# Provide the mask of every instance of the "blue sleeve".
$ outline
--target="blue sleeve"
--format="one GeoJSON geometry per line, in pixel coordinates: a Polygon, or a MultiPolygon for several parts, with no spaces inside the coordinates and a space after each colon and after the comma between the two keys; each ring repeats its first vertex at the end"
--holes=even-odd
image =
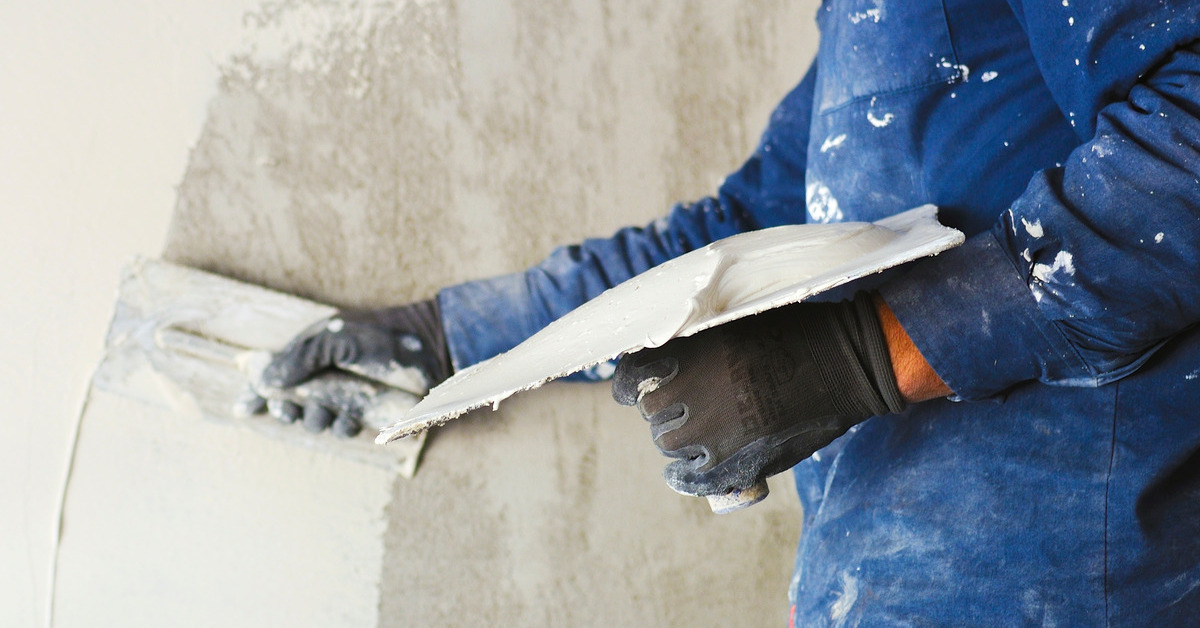
{"type": "Polygon", "coordinates": [[[626,227],[607,238],[596,238],[554,250],[545,261],[525,271],[486,280],[469,282],[440,290],[438,297],[452,360],[456,371],[512,348],[549,323],[610,288],[662,262],[736,233],[804,221],[804,176],[816,64],[776,108],[755,152],[740,169],[725,179],[715,196],[673,207],[669,215],[643,227],[626,227]]]}
{"type": "Polygon", "coordinates": [[[1055,385],[1100,386],[1133,372],[1168,338],[1200,320],[1200,42],[1200,3],[1138,0],[1107,1],[1104,6],[1055,0],[1011,0],[1026,30],[1042,75],[1082,142],[1061,166],[1038,173],[990,231],[976,236],[961,248],[917,265],[911,274],[884,287],[883,295],[926,359],[960,398],[988,397],[1019,381],[1036,380],[1055,385]]]}

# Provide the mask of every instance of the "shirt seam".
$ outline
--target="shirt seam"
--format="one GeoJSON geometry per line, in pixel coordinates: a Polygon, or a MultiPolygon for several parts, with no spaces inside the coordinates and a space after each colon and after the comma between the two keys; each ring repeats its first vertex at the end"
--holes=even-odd
{"type": "Polygon", "coordinates": [[[1115,457],[1117,421],[1119,413],[1119,399],[1120,387],[1119,383],[1114,386],[1113,407],[1111,425],[1109,461],[1105,481],[1103,519],[1103,583],[1104,623],[1106,627],[1111,626],[1111,622],[1109,602],[1110,594],[1109,543],[1110,529],[1109,531],[1110,489],[1115,457]]]}
{"type": "Polygon", "coordinates": [[[934,86],[944,84],[951,84],[963,83],[961,73],[956,72],[950,76],[932,79],[913,85],[880,91],[853,97],[847,101],[822,109],[818,108],[817,114],[822,116],[830,114],[874,98],[908,93],[922,90],[934,86]]]}

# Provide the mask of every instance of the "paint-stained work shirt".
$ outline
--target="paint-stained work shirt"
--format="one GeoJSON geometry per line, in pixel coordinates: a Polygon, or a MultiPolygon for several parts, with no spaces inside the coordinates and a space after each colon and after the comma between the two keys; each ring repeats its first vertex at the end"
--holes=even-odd
{"type": "Polygon", "coordinates": [[[871,221],[927,202],[941,206],[940,218],[970,235],[966,245],[889,276],[880,291],[925,357],[961,400],[921,403],[898,416],[874,418],[795,469],[806,521],[791,592],[796,625],[1190,625],[1200,614],[1200,263],[1200,2],[1188,0],[826,0],[817,14],[822,37],[814,67],[777,108],[753,156],[723,183],[715,197],[674,207],[666,220],[557,250],[528,272],[447,288],[439,294],[453,359],[460,368],[507,349],[604,289],[676,255],[740,231],[806,221],[871,221]]]}

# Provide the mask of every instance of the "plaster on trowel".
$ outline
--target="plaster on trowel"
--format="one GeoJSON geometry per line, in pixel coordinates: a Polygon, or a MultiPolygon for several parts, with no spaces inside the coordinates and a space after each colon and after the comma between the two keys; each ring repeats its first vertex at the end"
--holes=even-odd
{"type": "MultiPolygon", "coordinates": [[[[234,409],[248,398],[251,390],[269,401],[286,400],[302,404],[311,398],[334,405],[351,404],[362,413],[364,427],[376,429],[401,417],[425,391],[422,382],[406,380],[374,381],[368,375],[328,374],[284,392],[256,384],[271,352],[282,348],[294,335],[335,313],[335,308],[180,265],[138,258],[123,269],[118,302],[106,343],[106,357],[96,375],[97,386],[150,404],[166,404],[184,413],[197,413],[211,421],[240,426],[281,441],[394,470],[411,478],[425,438],[406,438],[396,450],[374,446],[368,428],[354,438],[336,438],[328,433],[312,434],[295,425],[286,425],[266,416],[239,416],[234,409]]],[[[402,370],[392,376],[404,378],[402,370]]]]}
{"type": "MultiPolygon", "coordinates": [[[[962,244],[964,235],[937,222],[935,206],[926,205],[876,222],[791,225],[740,234],[672,259],[607,291],[554,322],[508,352],[462,370],[438,386],[396,422],[382,430],[376,440],[381,444],[437,426],[478,407],[493,405],[518,392],[533,389],[550,380],[608,362],[622,354],[662,345],[672,338],[687,336],[717,325],[805,299],[851,281],[962,244]]],[[[756,503],[767,496],[765,481],[737,494],[708,497],[714,512],[728,512],[756,503]]]]}

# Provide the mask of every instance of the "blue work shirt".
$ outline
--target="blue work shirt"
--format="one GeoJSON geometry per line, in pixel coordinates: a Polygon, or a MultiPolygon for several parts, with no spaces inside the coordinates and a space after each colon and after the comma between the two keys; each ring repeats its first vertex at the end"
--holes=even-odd
{"type": "Polygon", "coordinates": [[[790,593],[794,625],[1174,626],[1200,623],[1200,290],[1200,1],[1184,0],[827,0],[817,13],[822,39],[813,68],[777,108],[753,156],[709,198],[673,208],[666,220],[555,250],[545,262],[523,273],[447,288],[439,296],[452,357],[458,369],[504,351],[612,285],[677,255],[738,232],[789,223],[875,220],[927,202],[940,206],[940,220],[969,234],[966,245],[892,273],[878,289],[924,356],[956,397],[913,405],[902,414],[870,419],[793,469],[806,518],[790,593]]]}

